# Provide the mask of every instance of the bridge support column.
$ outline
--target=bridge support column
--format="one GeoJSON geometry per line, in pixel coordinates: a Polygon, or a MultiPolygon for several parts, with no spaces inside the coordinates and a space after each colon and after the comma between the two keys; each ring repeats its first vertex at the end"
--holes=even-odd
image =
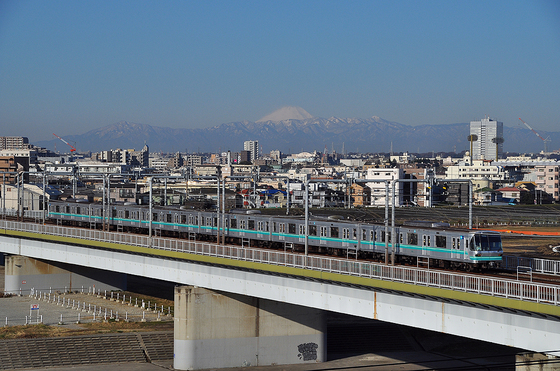
{"type": "Polygon", "coordinates": [[[313,363],[326,361],[326,313],[321,310],[240,295],[214,291],[192,286],[181,286],[175,288],[174,368],[180,370],[188,370],[281,364],[294,364],[313,363]]]}
{"type": "Polygon", "coordinates": [[[47,261],[17,255],[5,256],[5,292],[15,294],[29,294],[31,289],[42,290],[47,290],[51,288],[62,292],[65,288],[70,291],[81,290],[82,288],[95,287],[96,290],[126,290],[127,285],[126,282],[127,278],[126,274],[55,262],[47,261]]]}

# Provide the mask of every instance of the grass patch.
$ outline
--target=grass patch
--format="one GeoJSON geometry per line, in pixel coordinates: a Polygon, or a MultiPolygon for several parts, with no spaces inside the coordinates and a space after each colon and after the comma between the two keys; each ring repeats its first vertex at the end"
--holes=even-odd
{"type": "Polygon", "coordinates": [[[77,325],[73,325],[72,328],[55,326],[49,326],[41,324],[37,325],[28,325],[4,327],[0,328],[0,340],[11,339],[40,338],[49,337],[60,337],[113,333],[145,332],[156,331],[173,331],[174,324],[172,321],[160,322],[115,322],[97,323],[89,323],[77,325]]]}

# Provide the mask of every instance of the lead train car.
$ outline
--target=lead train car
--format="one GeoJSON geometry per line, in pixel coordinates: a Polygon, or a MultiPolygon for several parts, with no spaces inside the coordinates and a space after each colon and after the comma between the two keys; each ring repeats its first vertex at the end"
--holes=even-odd
{"type": "MultiPolygon", "coordinates": [[[[500,234],[496,232],[461,229],[452,229],[445,225],[426,225],[422,223],[410,223],[414,225],[405,225],[396,227],[396,248],[395,253],[398,261],[416,264],[418,258],[429,259],[442,265],[460,268],[484,268],[499,265],[503,254],[500,234]]],[[[379,258],[385,254],[385,225],[359,223],[327,218],[311,218],[309,222],[308,241],[309,251],[327,253],[335,255],[356,255],[379,258]]],[[[244,241],[250,240],[253,246],[279,248],[290,247],[301,248],[305,243],[305,222],[303,218],[260,215],[260,213],[234,213],[225,213],[225,222],[220,222],[220,234],[225,234],[227,242],[240,244],[244,241]]],[[[202,240],[215,240],[218,233],[218,217],[215,212],[201,211],[168,207],[152,207],[151,227],[155,234],[161,235],[192,236],[202,240]]],[[[50,201],[48,217],[63,223],[85,226],[101,225],[103,218],[103,205],[94,203],[50,201]]],[[[126,230],[146,233],[151,223],[148,206],[119,204],[113,205],[107,210],[106,221],[118,230],[126,230]]],[[[391,228],[389,228],[389,251],[391,251],[391,228]]]]}

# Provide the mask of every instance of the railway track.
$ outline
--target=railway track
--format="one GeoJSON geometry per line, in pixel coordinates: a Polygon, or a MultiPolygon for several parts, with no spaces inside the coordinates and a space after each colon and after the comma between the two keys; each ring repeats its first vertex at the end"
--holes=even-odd
{"type": "MultiPolygon", "coordinates": [[[[485,226],[489,224],[500,225],[516,225],[532,223],[547,225],[560,225],[560,204],[551,204],[548,205],[490,206],[492,207],[473,206],[473,224],[485,226]]],[[[400,222],[406,220],[426,220],[443,221],[451,223],[468,223],[469,212],[468,207],[437,206],[432,208],[414,207],[401,207],[395,208],[395,220],[400,222]]],[[[325,208],[311,210],[313,215],[339,215],[350,220],[369,222],[383,222],[385,217],[385,208],[354,208],[350,209],[336,208],[325,208]]],[[[260,209],[263,214],[285,214],[285,209],[260,209]]],[[[290,215],[303,215],[303,209],[291,208],[290,215]]]]}

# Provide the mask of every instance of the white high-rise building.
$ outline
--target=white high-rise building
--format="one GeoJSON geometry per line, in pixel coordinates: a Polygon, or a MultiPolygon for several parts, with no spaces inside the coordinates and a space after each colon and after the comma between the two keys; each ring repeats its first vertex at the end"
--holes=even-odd
{"type": "Polygon", "coordinates": [[[246,151],[250,151],[250,156],[251,162],[254,162],[259,156],[259,148],[258,141],[245,141],[244,144],[244,150],[246,151]]]}
{"type": "Polygon", "coordinates": [[[491,160],[498,160],[503,155],[503,123],[487,117],[479,121],[470,121],[470,135],[477,135],[477,140],[472,143],[472,156],[473,160],[478,160],[482,159],[491,160]]]}

